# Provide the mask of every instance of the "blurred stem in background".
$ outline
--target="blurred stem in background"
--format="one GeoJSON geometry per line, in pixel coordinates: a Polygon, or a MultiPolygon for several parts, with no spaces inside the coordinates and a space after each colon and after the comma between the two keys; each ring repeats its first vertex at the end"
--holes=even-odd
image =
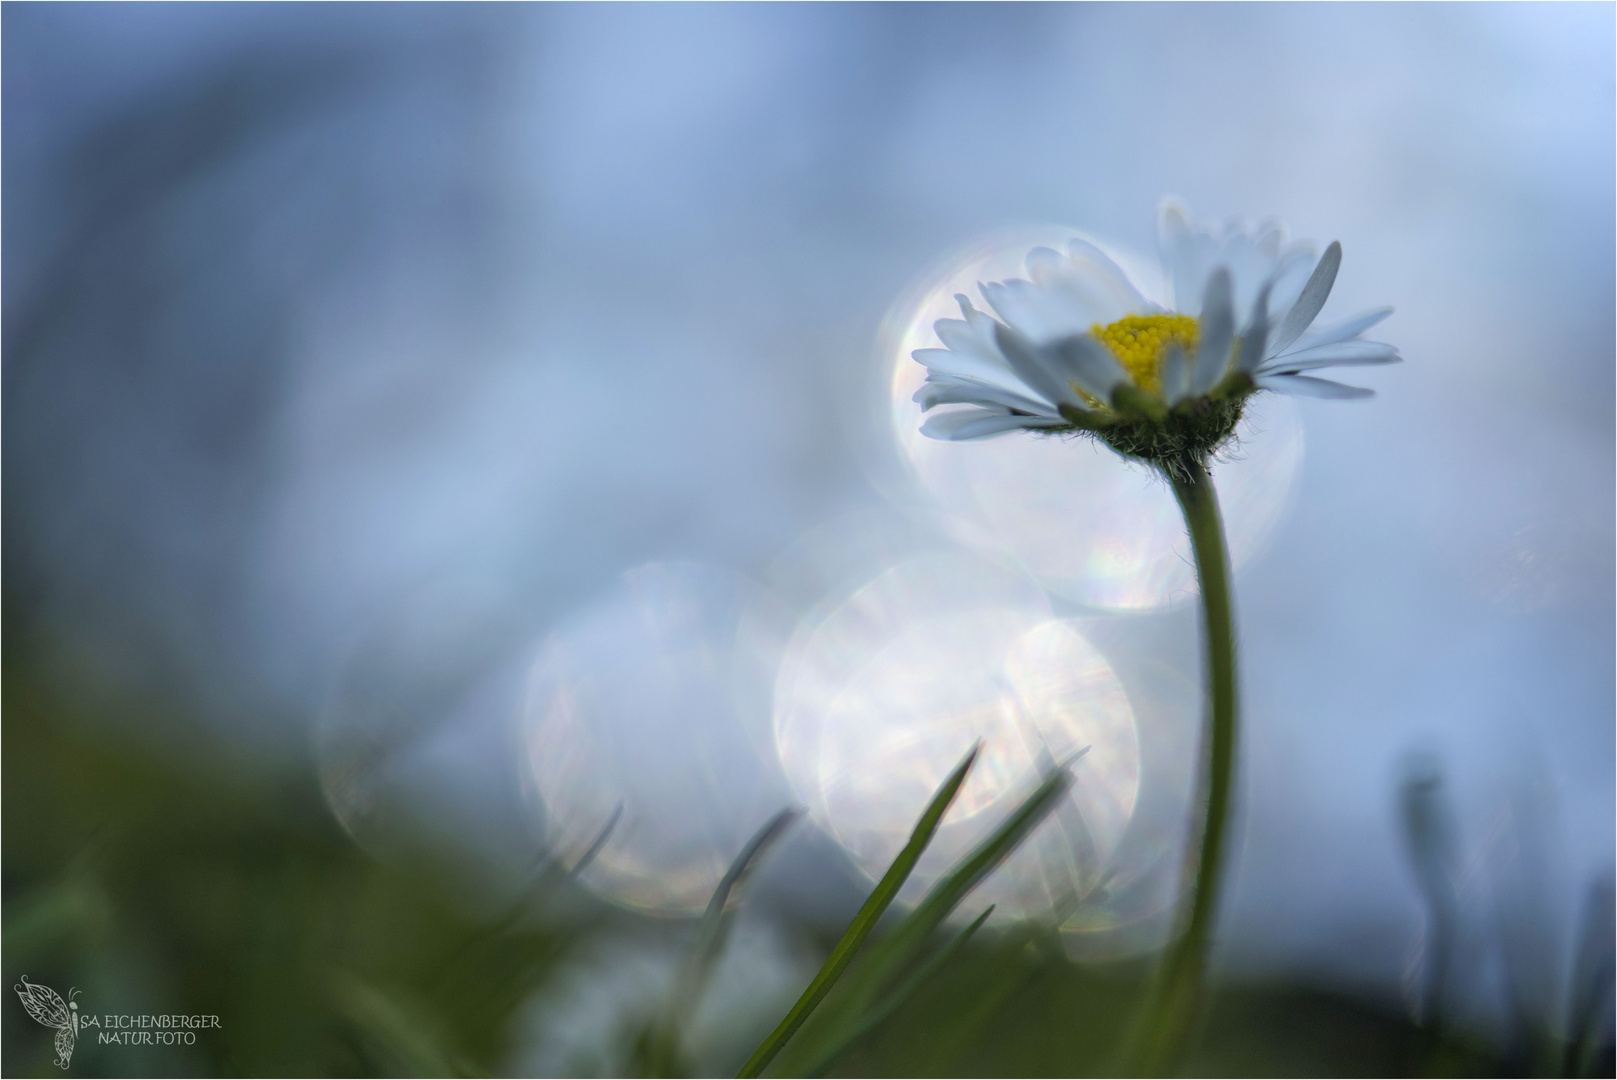
{"type": "Polygon", "coordinates": [[[1443,795],[1442,775],[1434,761],[1423,758],[1409,762],[1399,796],[1406,844],[1415,875],[1427,907],[1425,984],[1422,990],[1418,1023],[1435,1037],[1442,1027],[1444,998],[1457,929],[1458,902],[1453,883],[1457,856],[1452,814],[1443,795]]]}
{"type": "MultiPolygon", "coordinates": [[[[1564,1018],[1557,1013],[1553,974],[1543,981],[1529,981],[1514,969],[1541,962],[1555,972],[1553,929],[1542,911],[1523,910],[1519,897],[1496,893],[1493,901],[1500,914],[1494,930],[1507,992],[1504,1022],[1506,1064],[1513,1075],[1581,1077],[1610,1074],[1614,932],[1612,882],[1601,876],[1588,886],[1582,926],[1573,951],[1564,1018]]],[[[1398,799],[1405,844],[1413,872],[1428,912],[1422,947],[1423,975],[1415,1017],[1419,1032],[1408,1067],[1412,1075],[1456,1075],[1464,1070],[1451,997],[1467,987],[1458,962],[1469,952],[1473,954],[1490,946],[1476,931],[1462,949],[1461,833],[1439,760],[1427,752],[1406,759],[1398,799]]],[[[1543,847],[1545,838],[1539,835],[1532,842],[1543,847]]]]}
{"type": "Polygon", "coordinates": [[[1617,946],[1617,909],[1611,877],[1602,877],[1589,886],[1572,975],[1569,1034],[1564,1074],[1577,1077],[1594,1076],[1604,1067],[1610,1072],[1610,1050],[1612,1034],[1614,980],[1617,976],[1617,958],[1613,955],[1617,946]]]}
{"type": "Polygon", "coordinates": [[[1236,733],[1236,683],[1229,559],[1216,492],[1203,460],[1189,458],[1163,470],[1182,510],[1192,544],[1202,606],[1208,728],[1204,737],[1199,783],[1202,789],[1191,805],[1201,811],[1201,836],[1193,864],[1187,863],[1187,876],[1195,880],[1186,915],[1181,918],[1138,1027],[1130,1053],[1132,1070],[1139,1075],[1165,1075],[1181,1057],[1197,1012],[1218,896],[1232,783],[1236,733]]]}

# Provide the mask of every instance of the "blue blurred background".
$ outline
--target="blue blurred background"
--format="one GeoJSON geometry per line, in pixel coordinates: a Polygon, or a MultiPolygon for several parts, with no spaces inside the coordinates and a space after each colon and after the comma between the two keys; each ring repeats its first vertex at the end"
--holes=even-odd
{"type": "MultiPolygon", "coordinates": [[[[1237,848],[1217,963],[1230,976],[1322,981],[1388,1002],[1410,1000],[1427,924],[1397,806],[1410,769],[1439,769],[1456,823],[1452,871],[1473,938],[1456,1007],[1482,1029],[1524,982],[1564,983],[1589,883],[1610,875],[1614,838],[1614,15],[1610,5],[9,5],[4,8],[4,553],[8,671],[72,703],[75,737],[206,772],[226,757],[251,772],[303,774],[366,857],[397,865],[420,842],[456,852],[455,904],[493,911],[543,851],[582,842],[644,776],[679,769],[680,728],[641,732],[623,703],[593,762],[651,745],[650,760],[580,766],[577,798],[539,789],[530,669],[547,641],[572,640],[605,684],[635,680],[659,641],[622,597],[684,597],[702,612],[668,631],[678,640],[767,622],[732,705],[743,729],[658,790],[650,818],[708,815],[703,786],[728,793],[685,901],[668,872],[601,864],[596,895],[643,909],[688,910],[768,810],[803,796],[790,776],[758,778],[780,648],[852,588],[915,554],[956,544],[893,432],[884,318],[943,258],[1011,228],[1074,227],[1150,259],[1158,199],[1175,193],[1207,217],[1279,215],[1297,236],[1342,241],[1347,256],[1327,318],[1387,303],[1398,311],[1379,331],[1408,361],[1372,374],[1373,402],[1300,404],[1306,451],[1268,537],[1236,577],[1245,699],[1237,848]],[[1539,973],[1512,966],[1509,941],[1527,935],[1539,973]],[[675,584],[635,593],[647,572],[675,584]]],[[[1083,624],[1136,703],[1196,676],[1195,608],[1183,597],[1134,611],[1035,597],[1083,624]]],[[[833,920],[863,888],[857,866],[821,821],[799,831],[759,887],[785,919],[833,920]]],[[[800,985],[801,949],[764,943],[775,987],[800,985]]],[[[9,725],[7,785],[31,767],[9,725]]],[[[31,886],[73,851],[7,876],[31,886]]],[[[510,1068],[567,1068],[510,1050],[510,1068]]]]}

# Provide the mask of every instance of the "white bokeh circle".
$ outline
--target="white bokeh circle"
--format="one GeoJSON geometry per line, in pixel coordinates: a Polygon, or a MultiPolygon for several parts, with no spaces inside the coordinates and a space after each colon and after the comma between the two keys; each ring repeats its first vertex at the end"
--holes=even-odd
{"type": "MultiPolygon", "coordinates": [[[[1034,246],[1060,247],[1077,232],[1052,228],[1005,232],[970,247],[944,262],[896,304],[884,322],[879,348],[890,372],[890,421],[902,457],[961,543],[1016,562],[1052,593],[1100,610],[1136,610],[1156,608],[1195,597],[1195,580],[1182,520],[1167,485],[1148,468],[1125,460],[1092,438],[1021,433],[961,443],[932,440],[919,434],[923,414],[912,398],[925,379],[925,368],[911,358],[913,350],[940,345],[932,324],[938,319],[961,317],[954,295],[962,293],[984,308],[976,283],[1025,275],[1021,262],[1034,246]]],[[[1237,569],[1262,549],[1289,504],[1301,466],[1304,444],[1299,410],[1290,399],[1269,392],[1253,396],[1230,451],[1213,466],[1227,530],[1232,562],[1237,569]]],[[[1121,256],[1118,261],[1150,291],[1151,279],[1141,260],[1121,256]]]]}
{"type": "Polygon", "coordinates": [[[615,814],[619,817],[605,845],[581,875],[582,884],[615,903],[660,914],[700,912],[734,856],[757,829],[792,801],[776,762],[770,728],[769,693],[791,620],[763,590],[729,569],[693,563],[654,563],[626,572],[612,591],[550,635],[532,666],[524,727],[528,776],[552,852],[569,862],[588,849],[615,814]]]}
{"type": "Polygon", "coordinates": [[[896,563],[818,620],[799,627],[776,682],[775,729],[783,769],[812,818],[844,847],[863,872],[877,878],[901,848],[932,793],[977,739],[984,746],[972,773],[900,897],[911,902],[999,824],[1051,765],[1077,756],[1073,793],[1017,853],[974,892],[973,908],[995,902],[1004,916],[1063,918],[1102,881],[1133,813],[1140,777],[1139,745],[1132,709],[1114,672],[1073,621],[1055,618],[1043,593],[1024,579],[966,554],[939,552],[896,563]]]}

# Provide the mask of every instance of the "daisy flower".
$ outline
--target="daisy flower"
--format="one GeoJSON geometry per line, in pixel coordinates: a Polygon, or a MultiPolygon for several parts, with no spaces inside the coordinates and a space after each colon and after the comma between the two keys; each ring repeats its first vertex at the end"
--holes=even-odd
{"type": "Polygon", "coordinates": [[[926,412],[945,404],[964,407],[932,413],[920,430],[931,438],[968,441],[1017,430],[1090,432],[1121,453],[1170,468],[1187,458],[1200,462],[1234,431],[1246,396],[1261,390],[1328,398],[1367,398],[1372,392],[1308,374],[1322,368],[1390,363],[1401,359],[1394,346],[1360,339],[1393,310],[1383,307],[1325,328],[1311,326],[1331,291],[1341,260],[1341,244],[1333,242],[1317,260],[1310,244],[1287,243],[1277,222],[1250,227],[1236,220],[1218,232],[1194,224],[1181,204],[1169,200],[1162,209],[1158,226],[1169,294],[1160,303],[1147,297],[1109,256],[1089,241],[1074,238],[1063,253],[1040,246],[1026,255],[1027,278],[978,284],[987,312],[957,295],[963,318],[938,320],[934,326],[942,347],[917,350],[912,354],[929,372],[915,399],[926,412]]]}
{"type": "Polygon", "coordinates": [[[1287,243],[1278,224],[1233,222],[1217,232],[1193,224],[1183,207],[1169,200],[1161,209],[1159,229],[1167,295],[1149,299],[1110,257],[1088,240],[1072,239],[1063,252],[1037,247],[1026,255],[1027,277],[977,285],[986,311],[958,295],[962,317],[934,323],[942,347],[916,350],[912,356],[929,370],[915,399],[929,416],[921,433],[945,441],[979,439],[1016,430],[1088,433],[1127,457],[1148,462],[1168,480],[1185,518],[1201,599],[1207,716],[1206,751],[1197,775],[1198,858],[1189,865],[1178,921],[1183,930],[1170,942],[1129,1051],[1133,1076],[1170,1075],[1191,1031],[1211,941],[1232,792],[1238,716],[1235,645],[1228,550],[1216,490],[1207,469],[1209,457],[1234,433],[1247,397],[1265,390],[1329,398],[1367,397],[1372,392],[1312,375],[1323,368],[1388,363],[1401,359],[1393,346],[1361,339],[1392,310],[1378,309],[1329,327],[1313,329],[1341,266],[1341,246],[1333,241],[1318,258],[1307,244],[1287,243]]]}

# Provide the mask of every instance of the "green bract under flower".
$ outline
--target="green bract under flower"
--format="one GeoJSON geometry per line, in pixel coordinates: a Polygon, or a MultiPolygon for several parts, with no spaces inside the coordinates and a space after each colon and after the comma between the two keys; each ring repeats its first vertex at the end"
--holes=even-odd
{"type": "Polygon", "coordinates": [[[1194,225],[1180,205],[1169,201],[1160,214],[1160,237],[1170,293],[1162,304],[1147,298],[1109,256],[1088,241],[1072,240],[1064,253],[1037,247],[1026,258],[1028,277],[978,284],[989,314],[957,295],[963,318],[938,320],[935,329],[943,348],[917,349],[912,356],[928,368],[927,380],[914,397],[923,407],[962,406],[931,414],[921,432],[937,439],[968,440],[1020,430],[1090,433],[1120,453],[1176,472],[1183,461],[1202,462],[1234,433],[1245,398],[1260,389],[1328,398],[1367,397],[1372,392],[1304,374],[1323,367],[1389,363],[1401,359],[1394,346],[1361,340],[1360,335],[1391,313],[1386,307],[1326,328],[1311,327],[1331,290],[1341,259],[1341,246],[1333,242],[1318,259],[1310,245],[1285,243],[1280,227],[1272,221],[1253,228],[1234,221],[1218,233],[1194,225]]]}

